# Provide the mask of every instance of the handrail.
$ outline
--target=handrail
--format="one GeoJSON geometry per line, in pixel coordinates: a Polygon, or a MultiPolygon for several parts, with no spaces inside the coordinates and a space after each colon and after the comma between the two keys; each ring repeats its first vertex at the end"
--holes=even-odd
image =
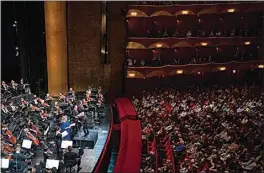
{"type": "Polygon", "coordinates": [[[108,146],[110,142],[112,132],[113,124],[113,113],[111,103],[110,105],[110,127],[108,131],[108,136],[105,144],[101,154],[98,161],[97,162],[95,167],[93,171],[95,173],[99,173],[99,170],[103,160],[106,152],[107,152],[108,146]]]}

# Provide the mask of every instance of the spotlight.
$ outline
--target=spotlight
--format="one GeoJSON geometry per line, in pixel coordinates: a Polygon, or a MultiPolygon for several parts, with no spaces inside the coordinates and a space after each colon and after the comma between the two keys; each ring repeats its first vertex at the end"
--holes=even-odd
{"type": "Polygon", "coordinates": [[[13,24],[13,27],[16,27],[16,24],[13,24]]]}
{"type": "Polygon", "coordinates": [[[236,72],[236,70],[233,70],[234,75],[236,72]]]}
{"type": "Polygon", "coordinates": [[[17,22],[18,21],[14,21],[15,25],[17,22]]]}
{"type": "Polygon", "coordinates": [[[18,47],[16,45],[15,49],[18,50],[18,47]]]}
{"type": "Polygon", "coordinates": [[[198,72],[199,76],[201,73],[202,72],[198,72]]]}

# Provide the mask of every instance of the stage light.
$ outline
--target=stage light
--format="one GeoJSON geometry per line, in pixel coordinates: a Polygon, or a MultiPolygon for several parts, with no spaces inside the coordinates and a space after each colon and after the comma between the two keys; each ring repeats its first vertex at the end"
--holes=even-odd
{"type": "Polygon", "coordinates": [[[258,68],[264,68],[264,65],[259,65],[258,68]]]}
{"type": "Polygon", "coordinates": [[[135,73],[128,73],[128,76],[131,77],[135,77],[135,73]]]}
{"type": "Polygon", "coordinates": [[[131,12],[131,16],[137,16],[137,12],[131,12]]]}
{"type": "Polygon", "coordinates": [[[201,73],[202,72],[198,72],[199,76],[201,73]]]}
{"type": "Polygon", "coordinates": [[[233,73],[236,73],[236,70],[233,70],[233,73]]]}
{"type": "Polygon", "coordinates": [[[177,70],[176,73],[178,74],[182,74],[183,72],[183,70],[177,70]]]}
{"type": "Polygon", "coordinates": [[[13,27],[16,27],[16,24],[13,24],[13,27]]]}
{"type": "Polygon", "coordinates": [[[247,45],[250,45],[250,42],[248,41],[243,44],[247,45]]]}
{"type": "Polygon", "coordinates": [[[161,46],[162,48],[162,44],[156,44],[156,47],[160,48],[161,46]]]}
{"type": "Polygon", "coordinates": [[[18,47],[16,45],[15,49],[18,50],[18,47]]]}
{"type": "Polygon", "coordinates": [[[235,9],[228,9],[227,12],[231,13],[235,11],[235,9]]]}
{"type": "Polygon", "coordinates": [[[16,56],[19,56],[19,52],[16,52],[16,56]]]}
{"type": "Polygon", "coordinates": [[[189,11],[185,10],[184,9],[181,13],[184,15],[190,14],[189,13],[189,11]]]}
{"type": "Polygon", "coordinates": [[[207,46],[209,44],[205,42],[202,42],[201,45],[203,46],[207,46]]]}
{"type": "Polygon", "coordinates": [[[15,25],[17,22],[18,21],[14,21],[15,25]]]}
{"type": "Polygon", "coordinates": [[[219,70],[222,71],[226,70],[226,67],[220,67],[219,70]]]}

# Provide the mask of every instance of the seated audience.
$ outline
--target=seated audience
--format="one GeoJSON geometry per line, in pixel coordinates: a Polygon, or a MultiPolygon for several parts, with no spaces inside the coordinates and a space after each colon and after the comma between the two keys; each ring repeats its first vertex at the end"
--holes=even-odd
{"type": "Polygon", "coordinates": [[[202,88],[198,87],[189,87],[184,90],[166,89],[143,92],[142,96],[138,97],[133,97],[132,101],[138,113],[142,126],[142,133],[150,144],[153,140],[155,143],[142,158],[142,172],[173,172],[173,168],[177,172],[227,172],[231,173],[242,172],[246,172],[250,173],[261,172],[264,170],[263,154],[264,144],[263,132],[264,126],[264,94],[260,87],[255,85],[249,86],[236,86],[224,87],[214,86],[202,88]],[[157,149],[156,159],[152,158],[150,153],[157,149]],[[170,158],[170,147],[174,155],[170,158]]]}

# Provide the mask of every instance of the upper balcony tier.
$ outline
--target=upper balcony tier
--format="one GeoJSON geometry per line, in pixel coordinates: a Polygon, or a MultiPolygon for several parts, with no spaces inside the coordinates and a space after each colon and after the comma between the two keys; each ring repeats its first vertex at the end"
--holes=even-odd
{"type": "Polygon", "coordinates": [[[264,60],[255,60],[257,61],[239,62],[217,63],[196,64],[178,65],[169,65],[157,67],[128,67],[127,74],[126,78],[139,78],[143,79],[153,77],[161,77],[177,75],[188,74],[198,74],[198,75],[209,72],[224,71],[228,71],[233,73],[237,73],[242,70],[251,70],[259,68],[259,69],[263,69],[264,67],[264,60]]]}
{"type": "MultiPolygon", "coordinates": [[[[222,37],[239,36],[243,37],[256,36],[261,36],[262,34],[264,12],[252,12],[242,13],[238,12],[230,13],[212,14],[190,15],[181,15],[173,16],[168,12],[164,11],[160,11],[157,15],[150,17],[127,17],[127,33],[128,37],[148,37],[155,38],[174,37],[183,38],[188,36],[197,37],[224,36],[222,37]]],[[[135,13],[140,14],[140,12],[131,12],[131,14],[135,13]]]]}
{"type": "MultiPolygon", "coordinates": [[[[137,2],[130,3],[130,5],[134,5],[147,6],[162,6],[179,5],[201,5],[205,4],[208,5],[225,4],[235,4],[239,2],[236,1],[135,1],[137,2]]],[[[247,2],[240,1],[239,3],[247,3],[247,2]]],[[[250,1],[251,3],[256,2],[260,2],[258,1],[250,1]]]]}
{"type": "Polygon", "coordinates": [[[145,5],[128,5],[127,10],[127,17],[147,17],[162,16],[166,15],[168,16],[189,15],[213,14],[229,13],[236,12],[246,12],[244,13],[251,12],[263,12],[264,7],[264,3],[260,1],[258,2],[246,2],[234,3],[212,4],[197,4],[175,5],[165,5],[161,6],[145,5]]]}

